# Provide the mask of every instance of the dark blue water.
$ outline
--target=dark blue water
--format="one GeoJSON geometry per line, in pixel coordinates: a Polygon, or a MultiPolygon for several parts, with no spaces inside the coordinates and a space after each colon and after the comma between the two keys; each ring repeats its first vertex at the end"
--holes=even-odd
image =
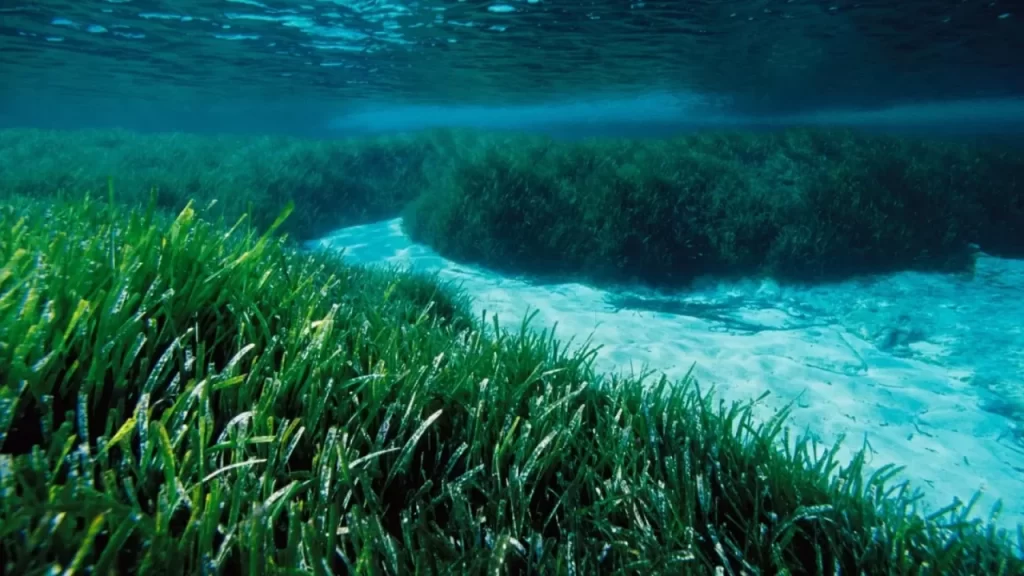
{"type": "Polygon", "coordinates": [[[541,130],[563,135],[614,134],[657,134],[723,124],[769,126],[795,121],[854,123],[889,129],[1012,132],[1024,126],[1024,105],[1015,99],[1024,94],[1024,8],[1017,2],[753,0],[704,2],[624,0],[425,0],[415,1],[349,0],[317,1],[197,0],[181,2],[111,0],[90,2],[3,0],[0,13],[0,126],[100,127],[118,126],[136,129],[321,135],[416,128],[439,124],[541,130]]]}

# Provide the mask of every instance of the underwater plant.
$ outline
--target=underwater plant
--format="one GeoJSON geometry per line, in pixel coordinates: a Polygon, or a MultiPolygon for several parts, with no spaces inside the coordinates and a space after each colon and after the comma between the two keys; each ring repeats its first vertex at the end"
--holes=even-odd
{"type": "Polygon", "coordinates": [[[1024,153],[1017,147],[863,133],[852,130],[792,129],[769,132],[702,132],[661,140],[593,139],[567,143],[537,136],[490,135],[454,140],[445,168],[403,213],[405,228],[416,241],[428,244],[447,257],[510,272],[541,276],[570,276],[600,283],[640,282],[647,285],[684,286],[699,276],[769,276],[784,282],[819,282],[900,270],[969,271],[974,267],[974,244],[992,255],[1015,255],[1024,249],[1021,185],[1024,180],[1024,153]]]}
{"type": "Polygon", "coordinates": [[[332,574],[487,573],[812,574],[1020,574],[1024,568],[1024,530],[1016,542],[990,525],[969,521],[971,506],[959,502],[927,516],[920,515],[917,494],[889,466],[866,475],[863,451],[845,465],[836,460],[836,447],[823,448],[788,432],[785,411],[767,422],[755,422],[750,404],[722,404],[693,379],[606,376],[593,371],[594,349],[558,341],[551,330],[532,330],[528,319],[511,331],[472,317],[463,295],[433,278],[353,267],[331,253],[302,253],[278,233],[288,211],[266,228],[205,220],[190,202],[176,216],[161,218],[156,207],[127,209],[89,199],[51,203],[26,199],[0,208],[0,561],[4,574],[67,572],[166,574],[215,573],[332,574]]]}

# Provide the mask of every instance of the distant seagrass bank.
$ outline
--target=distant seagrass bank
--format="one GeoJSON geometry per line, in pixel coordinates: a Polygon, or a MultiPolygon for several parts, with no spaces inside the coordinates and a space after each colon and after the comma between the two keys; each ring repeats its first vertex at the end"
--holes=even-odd
{"type": "Polygon", "coordinates": [[[11,193],[39,197],[62,191],[103,190],[114,175],[120,199],[145,204],[153,193],[158,207],[178,211],[188,199],[216,201],[215,212],[229,219],[247,211],[257,227],[270,224],[283,204],[294,201],[296,210],[283,229],[299,240],[314,239],[343,226],[402,215],[411,237],[456,260],[535,277],[572,277],[590,282],[685,286],[698,276],[770,276],[785,282],[818,282],[902,270],[969,272],[977,249],[999,256],[1024,255],[1024,148],[1016,143],[956,137],[882,135],[842,128],[809,127],[757,132],[714,130],[661,139],[592,138],[568,141],[527,134],[446,129],[346,139],[305,139],[265,136],[209,136],[98,131],[9,130],[0,133],[0,161],[4,165],[3,184],[11,193]]]}

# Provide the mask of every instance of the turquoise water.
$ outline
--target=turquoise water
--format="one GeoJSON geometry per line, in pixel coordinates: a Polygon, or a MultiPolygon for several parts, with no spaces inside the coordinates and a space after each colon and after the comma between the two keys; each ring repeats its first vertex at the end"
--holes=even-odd
{"type": "MultiPolygon", "coordinates": [[[[154,0],[51,1],[0,1],[0,129],[19,127],[60,129],[123,128],[139,132],[226,133],[327,138],[388,134],[444,127],[545,133],[567,141],[593,136],[652,137],[712,128],[764,131],[794,126],[839,127],[903,134],[965,137],[974,142],[1019,145],[1024,141],[1024,4],[1009,1],[753,0],[736,1],[558,0],[197,0],[185,2],[154,0]]],[[[903,271],[815,286],[783,287],[768,279],[703,279],[687,289],[659,290],[642,286],[591,286],[581,282],[538,282],[447,259],[407,235],[399,218],[340,230],[308,246],[347,250],[355,263],[394,264],[435,272],[464,284],[480,314],[500,314],[505,326],[534,309],[542,326],[560,325],[560,335],[604,345],[598,365],[609,372],[648,367],[677,379],[690,369],[732,401],[769,394],[762,416],[793,404],[793,425],[826,444],[847,436],[849,449],[871,446],[871,470],[890,464],[906,465],[906,477],[927,491],[930,510],[982,491],[978,514],[984,516],[998,499],[1005,504],[999,527],[1024,525],[1024,456],[1024,260],[981,253],[973,277],[903,271]]],[[[1024,223],[1006,233],[1024,244],[1024,223]]],[[[316,197],[330,203],[334,189],[316,197]]]]}
{"type": "Polygon", "coordinates": [[[138,129],[322,134],[399,129],[444,124],[543,129],[566,134],[614,132],[657,133],[711,123],[769,123],[812,120],[937,129],[1011,130],[1024,124],[1017,97],[1024,93],[1024,14],[1014,2],[897,2],[790,0],[716,2],[565,0],[426,0],[407,2],[376,0],[287,1],[221,0],[182,2],[131,0],[30,2],[9,0],[0,7],[0,125],[46,125],[59,128],[116,125],[138,129]]]}

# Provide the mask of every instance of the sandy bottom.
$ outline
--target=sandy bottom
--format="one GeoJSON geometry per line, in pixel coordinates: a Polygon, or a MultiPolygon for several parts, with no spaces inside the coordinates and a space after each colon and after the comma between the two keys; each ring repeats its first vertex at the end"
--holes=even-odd
{"type": "Polygon", "coordinates": [[[702,387],[713,386],[722,399],[745,401],[770,392],[758,410],[761,418],[792,402],[791,428],[829,444],[845,434],[843,462],[867,441],[871,469],[891,463],[907,467],[902,476],[925,493],[924,508],[933,510],[982,491],[976,513],[986,518],[997,498],[1005,505],[997,524],[1011,529],[1024,521],[1024,487],[1024,412],[1024,297],[1024,262],[982,257],[974,278],[912,273],[902,273],[811,288],[780,287],[772,282],[710,283],[674,293],[597,289],[579,284],[536,284],[449,261],[406,237],[398,219],[343,229],[309,245],[313,248],[344,249],[348,262],[397,265],[455,280],[473,297],[476,311],[497,314],[503,326],[515,329],[527,312],[538,311],[533,327],[558,325],[556,336],[602,346],[597,363],[602,371],[619,372],[649,368],[679,379],[692,367],[702,387]]]}

